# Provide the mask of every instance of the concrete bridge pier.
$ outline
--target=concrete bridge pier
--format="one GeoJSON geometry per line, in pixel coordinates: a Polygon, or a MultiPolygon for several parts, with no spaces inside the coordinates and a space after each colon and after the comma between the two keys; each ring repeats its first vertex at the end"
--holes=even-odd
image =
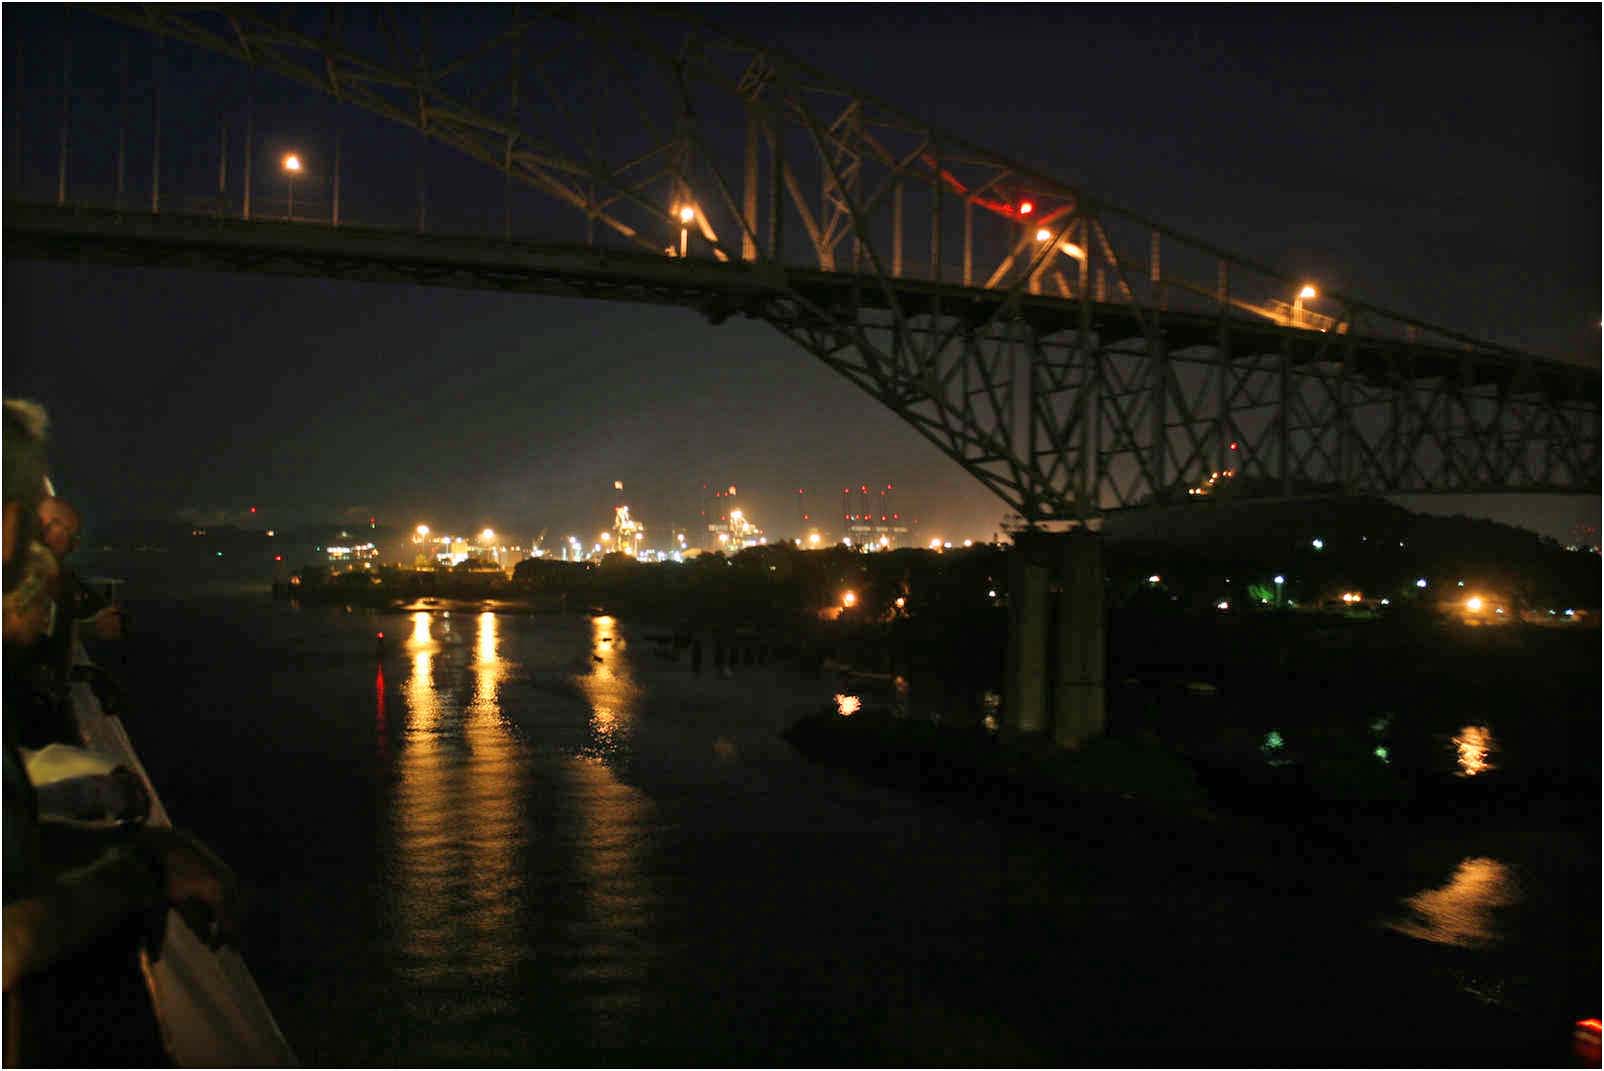
{"type": "Polygon", "coordinates": [[[1025,541],[1016,538],[1016,546],[1009,555],[1008,608],[1009,631],[1005,671],[1003,703],[1003,728],[1011,734],[1044,733],[1048,726],[1048,628],[1049,623],[1048,570],[1038,556],[1040,545],[1036,538],[1025,541]]]}
{"type": "Polygon", "coordinates": [[[1083,528],[1062,534],[1037,533],[1020,535],[1009,557],[1009,632],[1004,684],[1004,729],[1014,735],[1051,733],[1056,744],[1072,749],[1106,732],[1105,691],[1106,662],[1103,555],[1100,536],[1083,528]],[[1055,608],[1050,582],[1060,589],[1055,608]]]}
{"type": "Polygon", "coordinates": [[[1062,590],[1058,601],[1054,650],[1053,733],[1056,743],[1072,749],[1103,735],[1106,730],[1105,686],[1106,656],[1103,554],[1101,536],[1084,528],[1067,532],[1057,545],[1059,574],[1062,590]]]}

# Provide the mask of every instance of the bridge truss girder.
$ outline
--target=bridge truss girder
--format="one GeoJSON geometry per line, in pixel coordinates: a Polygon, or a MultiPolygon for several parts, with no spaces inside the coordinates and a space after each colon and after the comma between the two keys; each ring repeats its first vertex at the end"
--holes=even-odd
{"type": "MultiPolygon", "coordinates": [[[[689,303],[716,319],[736,311],[761,318],[884,403],[1031,521],[1084,520],[1103,511],[1174,498],[1206,473],[1229,470],[1284,495],[1331,488],[1374,492],[1520,490],[1599,491],[1598,372],[1534,358],[1340,294],[1323,295],[1324,314],[1287,303],[1303,282],[1179,232],[874,100],[777,50],[749,44],[688,14],[652,8],[517,5],[474,14],[468,40],[431,32],[427,9],[380,7],[358,19],[341,7],[111,6],[98,9],[125,24],[221,53],[415,130],[503,174],[507,185],[537,191],[582,226],[584,246],[605,257],[567,277],[581,293],[689,303]],[[641,285],[672,266],[705,288],[641,285]]],[[[398,272],[427,283],[429,255],[403,261],[387,247],[341,254],[321,240],[318,266],[282,244],[261,270],[307,270],[374,278],[398,272]]],[[[439,274],[442,284],[524,289],[538,272],[505,247],[439,274]]],[[[561,288],[564,269],[546,267],[544,289],[561,288]]]]}

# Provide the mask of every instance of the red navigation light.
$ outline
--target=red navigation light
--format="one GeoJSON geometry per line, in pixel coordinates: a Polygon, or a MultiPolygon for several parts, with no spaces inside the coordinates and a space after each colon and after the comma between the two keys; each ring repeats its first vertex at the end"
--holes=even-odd
{"type": "Polygon", "coordinates": [[[381,640],[384,638],[384,634],[381,630],[377,634],[377,638],[381,640]]]}
{"type": "Polygon", "coordinates": [[[1018,213],[1022,216],[1028,215],[1033,212],[1035,207],[1032,201],[1028,200],[1022,200],[1018,206],[1018,213]]]}
{"type": "Polygon", "coordinates": [[[892,516],[893,520],[900,519],[900,514],[894,512],[892,516]]]}
{"type": "Polygon", "coordinates": [[[1230,450],[1234,451],[1238,450],[1238,443],[1234,441],[1230,443],[1230,450]]]}
{"type": "Polygon", "coordinates": [[[282,555],[275,555],[274,561],[279,562],[283,561],[282,555]]]}
{"type": "Polygon", "coordinates": [[[249,510],[250,513],[255,514],[257,511],[257,507],[253,506],[249,510]]]}

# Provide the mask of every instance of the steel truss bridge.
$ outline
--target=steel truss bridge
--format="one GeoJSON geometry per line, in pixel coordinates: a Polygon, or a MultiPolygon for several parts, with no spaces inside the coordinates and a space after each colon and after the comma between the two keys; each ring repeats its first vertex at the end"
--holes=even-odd
{"type": "MultiPolygon", "coordinates": [[[[735,314],[764,321],[883,403],[1033,524],[1087,522],[1110,510],[1188,500],[1226,472],[1243,494],[1600,492],[1600,372],[1495,346],[1340,293],[1299,297],[1303,282],[1184,234],[871,99],[780,51],[742,41],[685,12],[573,6],[463,9],[461,25],[431,27],[426,8],[94,6],[156,48],[178,42],[341,103],[340,114],[375,117],[476,164],[485,185],[483,225],[453,229],[431,220],[420,163],[415,217],[358,223],[341,206],[341,137],[302,211],[263,200],[250,112],[230,178],[227,123],[216,134],[216,184],[162,190],[163,83],[153,74],[150,183],[136,191],[129,175],[127,53],[113,187],[105,189],[106,151],[75,149],[70,43],[63,46],[55,200],[11,197],[4,215],[5,256],[183,267],[549,294],[689,306],[716,324],[735,314]],[[81,174],[99,167],[99,186],[86,195],[81,174]]],[[[181,105],[204,110],[212,101],[183,91],[181,105]]]]}

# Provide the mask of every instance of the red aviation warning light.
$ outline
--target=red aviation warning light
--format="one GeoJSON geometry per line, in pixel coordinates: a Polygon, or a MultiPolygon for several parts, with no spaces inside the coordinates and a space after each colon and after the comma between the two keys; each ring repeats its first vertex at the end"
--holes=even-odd
{"type": "Polygon", "coordinates": [[[1034,203],[1027,199],[1019,202],[1017,210],[1019,215],[1024,216],[1028,216],[1034,211],[1035,207],[1034,203]]]}

